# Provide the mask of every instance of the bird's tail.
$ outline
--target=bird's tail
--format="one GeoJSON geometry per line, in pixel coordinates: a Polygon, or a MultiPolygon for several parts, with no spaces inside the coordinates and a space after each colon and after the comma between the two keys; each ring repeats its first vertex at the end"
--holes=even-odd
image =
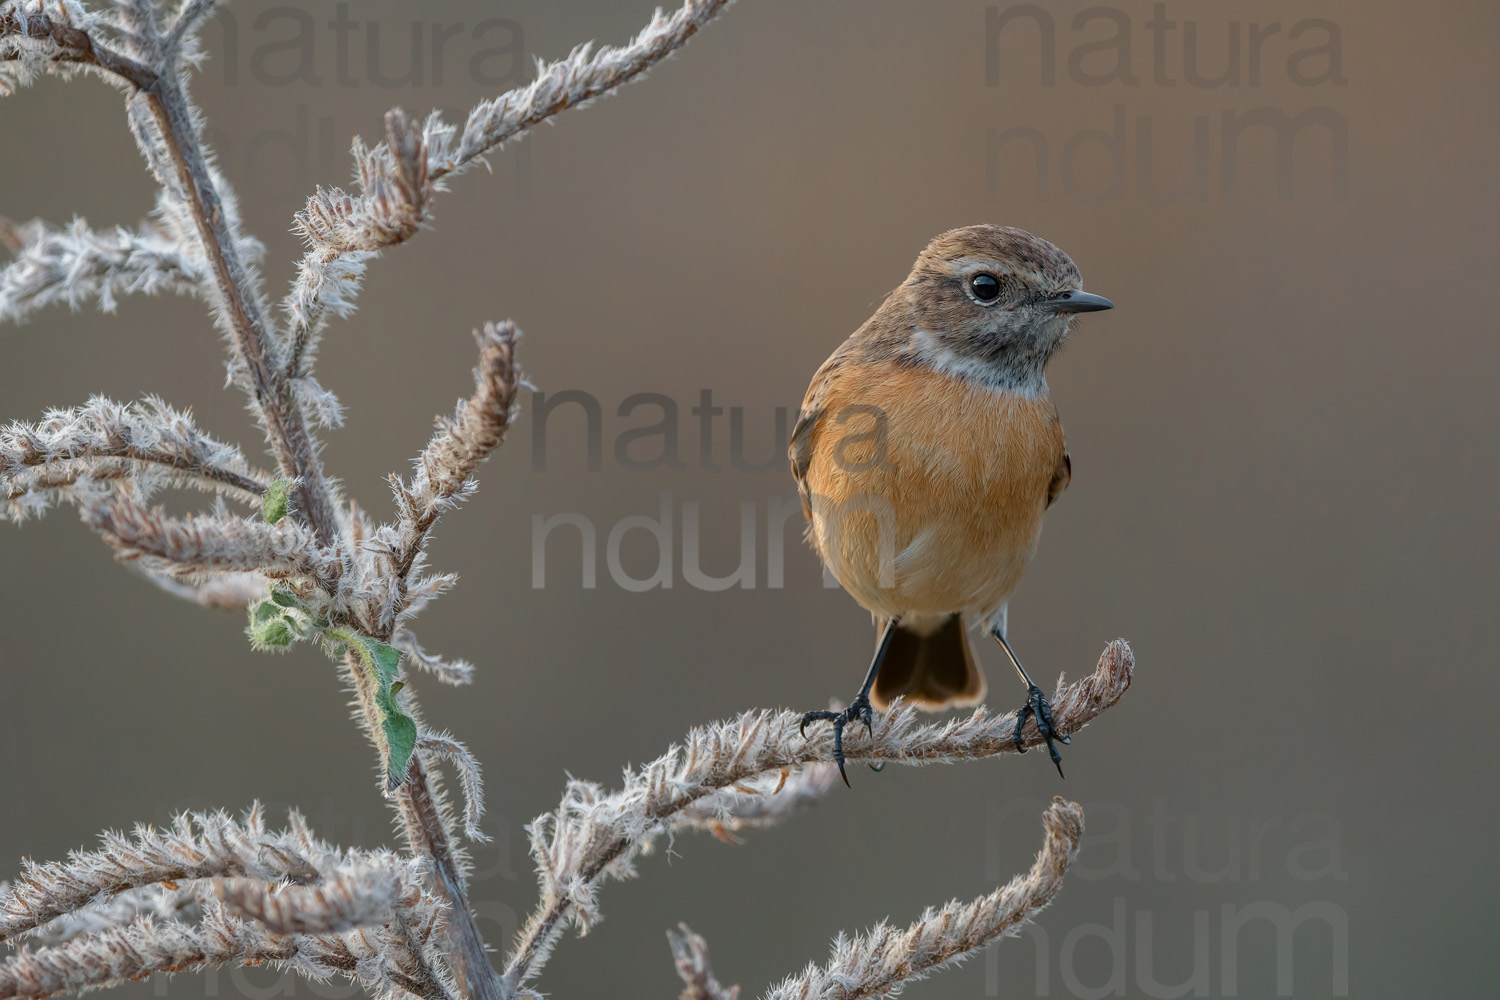
{"type": "MultiPolygon", "coordinates": [[[[930,711],[975,705],[982,701],[986,690],[985,678],[972,649],[961,614],[924,619],[906,618],[897,623],[879,670],[870,698],[874,707],[883,711],[899,696],[909,703],[930,711]]],[[[883,633],[885,621],[876,623],[883,633]]]]}

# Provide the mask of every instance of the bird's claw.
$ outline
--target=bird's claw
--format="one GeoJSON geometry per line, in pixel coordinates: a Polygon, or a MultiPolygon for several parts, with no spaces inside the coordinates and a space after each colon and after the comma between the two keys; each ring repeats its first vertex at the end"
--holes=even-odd
{"type": "MultiPolygon", "coordinates": [[[[812,721],[828,721],[833,723],[834,741],[834,755],[841,777],[846,785],[851,787],[846,772],[843,748],[843,733],[845,726],[852,722],[863,722],[866,726],[868,735],[873,737],[873,709],[867,697],[861,694],[848,708],[841,711],[823,710],[807,712],[802,716],[799,729],[803,737],[806,738],[806,726],[812,721]]],[[[871,765],[873,770],[879,771],[884,767],[883,763],[878,767],[871,765]]]]}
{"type": "Polygon", "coordinates": [[[1027,750],[1022,741],[1022,729],[1029,718],[1035,717],[1039,733],[1044,739],[1051,759],[1058,771],[1060,776],[1065,777],[1061,765],[1061,757],[1055,746],[1054,741],[1067,745],[1071,743],[1070,737],[1058,731],[1052,713],[1051,706],[1042,692],[1036,685],[1032,684],[1028,689],[1026,702],[1018,712],[1013,735],[1013,739],[1019,751],[1024,754],[1027,750]]]}

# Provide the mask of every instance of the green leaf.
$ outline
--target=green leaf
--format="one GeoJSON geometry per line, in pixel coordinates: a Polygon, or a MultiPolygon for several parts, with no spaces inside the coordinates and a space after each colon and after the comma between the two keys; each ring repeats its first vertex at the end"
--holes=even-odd
{"type": "Polygon", "coordinates": [[[293,636],[290,628],[284,619],[276,618],[262,623],[252,628],[252,643],[259,646],[280,648],[291,644],[293,636]]]}
{"type": "Polygon", "coordinates": [[[277,479],[268,488],[263,498],[261,508],[264,519],[271,524],[276,524],[288,513],[290,502],[292,479],[277,479]]]}
{"type": "Polygon", "coordinates": [[[375,687],[375,702],[381,716],[381,729],[387,752],[387,787],[393,790],[404,783],[417,739],[416,723],[402,711],[396,697],[402,683],[396,680],[402,653],[390,645],[365,635],[345,629],[329,629],[324,634],[331,640],[342,644],[357,656],[375,687]]]}
{"type": "Polygon", "coordinates": [[[283,608],[293,608],[306,609],[306,605],[289,590],[284,585],[278,584],[270,591],[269,600],[283,608]]]}

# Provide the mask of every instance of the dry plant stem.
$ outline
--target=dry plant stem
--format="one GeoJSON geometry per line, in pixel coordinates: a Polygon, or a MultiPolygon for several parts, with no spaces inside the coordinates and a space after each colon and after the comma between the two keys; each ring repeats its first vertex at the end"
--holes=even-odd
{"type": "MultiPolygon", "coordinates": [[[[590,851],[580,871],[568,872],[583,889],[591,888],[611,867],[664,829],[680,812],[709,795],[783,769],[832,760],[832,737],[828,734],[802,739],[799,713],[754,713],[695,734],[707,748],[695,764],[680,763],[687,752],[675,747],[656,763],[627,774],[627,786],[650,785],[649,790],[635,789],[640,801],[618,825],[629,828],[590,851]]],[[[846,735],[844,747],[848,761],[886,761],[911,765],[952,762],[1020,752],[1045,743],[1032,721],[1023,730],[1021,748],[1011,740],[1016,714],[993,715],[982,707],[967,718],[918,726],[912,708],[899,705],[878,720],[873,736],[846,735]]],[[[1105,649],[1094,672],[1079,681],[1059,687],[1051,702],[1059,731],[1074,734],[1121,698],[1133,679],[1134,657],[1124,640],[1115,640],[1105,649]]],[[[537,908],[523,929],[505,971],[506,986],[514,991],[535,975],[578,908],[577,888],[537,908]]]]}
{"type": "Polygon", "coordinates": [[[140,91],[150,91],[160,80],[152,69],[96,43],[88,31],[69,25],[60,23],[44,15],[27,15],[23,27],[16,13],[6,12],[0,19],[0,34],[20,34],[30,38],[50,40],[65,50],[56,56],[57,60],[87,64],[109,72],[128,82],[140,91]]]}
{"type": "MultiPolygon", "coordinates": [[[[1046,840],[1029,873],[963,905],[956,901],[925,911],[920,918],[901,932],[882,921],[869,931],[849,939],[841,935],[834,946],[832,959],[823,967],[809,965],[802,973],[788,977],[766,993],[763,1000],[805,1000],[833,996],[846,1000],[895,995],[906,984],[926,977],[944,965],[956,964],[998,938],[1015,935],[1045,908],[1060,889],[1066,872],[1076,858],[1084,823],[1082,808],[1058,797],[1042,816],[1046,840]]],[[[678,1000],[738,1000],[739,987],[723,987],[712,975],[706,942],[682,923],[678,932],[667,932],[677,969],[686,986],[678,1000]]]]}
{"type": "MultiPolygon", "coordinates": [[[[536,87],[545,81],[541,77],[529,87],[511,93],[530,97],[526,111],[494,131],[484,130],[470,142],[475,118],[471,116],[463,131],[460,151],[449,161],[430,165],[430,179],[435,182],[464,167],[502,143],[568,108],[575,107],[615,90],[636,77],[685,44],[709,21],[727,7],[731,0],[687,0],[676,12],[664,16],[658,7],[656,22],[675,23],[675,29],[656,36],[654,48],[635,53],[633,44],[618,52],[632,52],[632,58],[590,74],[579,89],[560,88],[553,100],[543,103],[535,102],[536,87]]],[[[572,57],[546,67],[548,73],[567,66],[572,57]]],[[[506,94],[496,106],[512,95],[506,94]]]]}
{"type": "Polygon", "coordinates": [[[990,893],[962,905],[956,901],[925,912],[921,919],[899,932],[883,922],[867,933],[836,943],[832,960],[822,968],[812,967],[774,987],[763,1000],[804,1000],[832,996],[845,1000],[891,995],[906,983],[921,979],[945,964],[955,963],[999,937],[1014,934],[1053,900],[1078,850],[1084,819],[1081,807],[1058,797],[1043,815],[1045,842],[1030,872],[990,893]]]}
{"type": "MultiPolygon", "coordinates": [[[[21,500],[29,495],[76,486],[82,479],[96,483],[130,480],[140,472],[140,463],[131,460],[102,458],[86,460],[61,460],[48,463],[25,475],[11,474],[0,480],[0,502],[21,500]]],[[[247,483],[248,489],[217,476],[207,476],[184,472],[180,476],[170,475],[167,480],[174,485],[221,493],[226,492],[246,502],[258,503],[265,490],[256,483],[247,483]]]]}
{"type": "Polygon", "coordinates": [[[256,878],[266,882],[311,882],[321,877],[311,858],[336,855],[335,849],[313,837],[301,815],[292,813],[287,831],[268,831],[262,810],[257,803],[240,822],[219,811],[180,815],[167,830],[138,826],[131,837],[107,832],[101,849],[92,852],[74,851],[66,862],[26,863],[10,892],[0,897],[0,941],[9,940],[99,900],[144,887],[227,876],[256,878]]]}
{"type": "MultiPolygon", "coordinates": [[[[154,465],[219,484],[241,492],[249,498],[258,499],[266,493],[266,484],[253,476],[230,469],[194,462],[183,456],[164,451],[122,445],[114,449],[101,448],[89,450],[88,457],[113,458],[154,465]]],[[[40,461],[27,461],[24,465],[35,467],[53,464],[40,461]]],[[[121,477],[129,474],[131,466],[121,463],[120,472],[121,477]]],[[[72,473],[75,479],[77,474],[92,474],[96,479],[100,476],[79,470],[72,473]]]]}
{"type": "Polygon", "coordinates": [[[268,324],[259,304],[245,289],[245,269],[229,233],[227,219],[192,126],[185,96],[177,82],[161,77],[145,96],[182,184],[233,330],[236,352],[253,380],[253,403],[285,475],[300,477],[302,507],[321,545],[331,545],[338,531],[332,501],[312,437],[300,409],[293,404],[288,385],[277,375],[268,324]]]}
{"type": "MultiPolygon", "coordinates": [[[[186,100],[176,83],[161,80],[147,98],[185,190],[191,192],[192,212],[234,330],[237,351],[254,381],[254,403],[284,472],[301,478],[303,508],[321,545],[331,545],[338,531],[330,496],[315,447],[301,411],[292,402],[287,382],[278,377],[266,320],[257,303],[243,288],[244,269],[229,234],[227,221],[188,117],[186,100]]],[[[451,909],[448,920],[455,969],[466,1000],[501,1000],[499,982],[485,955],[483,942],[469,907],[463,883],[451,853],[450,838],[432,796],[423,767],[418,760],[396,796],[411,846],[432,858],[436,880],[451,909]]],[[[371,725],[377,725],[373,690],[366,684],[356,686],[362,710],[371,725]]]]}
{"type": "Polygon", "coordinates": [[[417,559],[422,555],[427,536],[445,508],[452,506],[472,485],[472,474],[504,440],[522,378],[514,359],[514,349],[519,333],[509,321],[498,324],[489,323],[474,335],[481,355],[474,371],[475,390],[460,406],[453,419],[439,418],[435,434],[416,462],[418,471],[409,487],[393,475],[391,481],[402,512],[401,538],[391,557],[396,594],[378,632],[380,638],[389,642],[400,614],[409,606],[407,591],[409,578],[417,559]]]}
{"type": "MultiPolygon", "coordinates": [[[[468,903],[465,882],[452,848],[452,835],[432,788],[420,755],[414,755],[404,783],[392,793],[409,846],[417,855],[431,858],[433,880],[450,907],[447,917],[447,930],[451,944],[448,956],[465,1000],[501,1000],[507,995],[487,956],[483,939],[468,903]]],[[[363,667],[351,657],[346,660],[346,667],[362,716],[363,729],[372,737],[379,727],[373,688],[363,667]]]]}
{"type": "Polygon", "coordinates": [[[426,1000],[453,1000],[429,965],[414,953],[401,928],[390,929],[381,943],[396,953],[402,967],[386,970],[383,981],[371,981],[362,974],[362,952],[371,950],[363,935],[280,935],[263,930],[216,907],[201,924],[192,926],[145,917],[128,925],[38,951],[23,950],[0,964],[0,1000],[38,1000],[62,992],[78,992],[156,975],[226,964],[253,965],[284,963],[321,978],[337,971],[377,989],[391,984],[426,1000]]]}
{"type": "Polygon", "coordinates": [[[679,923],[677,932],[669,930],[667,934],[677,970],[685,985],[683,992],[679,996],[679,1000],[739,1000],[740,986],[725,987],[716,980],[711,969],[706,941],[685,923],[679,923]]]}

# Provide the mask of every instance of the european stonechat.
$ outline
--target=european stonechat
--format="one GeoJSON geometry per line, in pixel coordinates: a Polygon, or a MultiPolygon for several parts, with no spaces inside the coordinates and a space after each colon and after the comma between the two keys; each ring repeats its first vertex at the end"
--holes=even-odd
{"type": "Polygon", "coordinates": [[[1018,746],[1025,721],[1033,716],[1061,775],[1057,743],[1071,740],[1056,729],[1049,703],[1018,661],[1007,640],[1007,602],[1037,546],[1044,512],[1070,484],[1071,464],[1059,416],[1045,381],[1044,367],[1066,337],[1075,314],[1113,308],[1108,298],[1082,291],[1079,268],[1054,244],[1017,228],[981,225],[944,232],[926,247],[907,278],[816,372],[805,398],[788,449],[812,543],[833,576],[877,620],[878,646],[859,693],[846,710],[806,712],[801,725],[824,719],[834,725],[836,759],[843,775],[842,729],[857,720],[872,728],[872,708],[884,711],[897,696],[927,711],[978,704],[987,686],[967,635],[966,618],[995,637],[1028,689],[1014,732],[1018,746]]]}

